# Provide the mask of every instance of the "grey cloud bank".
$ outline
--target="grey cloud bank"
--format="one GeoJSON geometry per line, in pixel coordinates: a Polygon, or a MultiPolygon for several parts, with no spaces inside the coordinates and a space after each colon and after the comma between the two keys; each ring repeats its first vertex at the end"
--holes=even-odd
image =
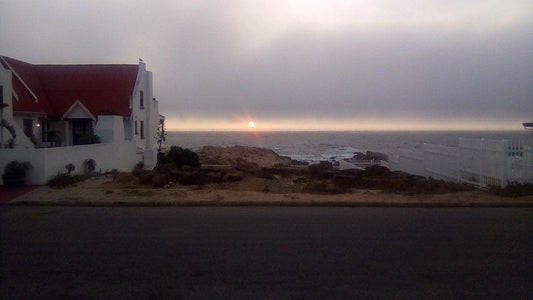
{"type": "Polygon", "coordinates": [[[533,118],[533,4],[528,1],[486,2],[479,4],[475,1],[426,1],[402,2],[402,6],[368,1],[189,1],[184,2],[140,1],[84,2],[54,1],[2,1],[0,5],[0,53],[34,63],[135,63],[141,56],[154,73],[154,86],[162,111],[170,120],[197,122],[212,120],[233,120],[249,116],[267,120],[302,118],[352,122],[355,129],[359,120],[414,120],[418,122],[478,122],[519,123],[533,118]]]}

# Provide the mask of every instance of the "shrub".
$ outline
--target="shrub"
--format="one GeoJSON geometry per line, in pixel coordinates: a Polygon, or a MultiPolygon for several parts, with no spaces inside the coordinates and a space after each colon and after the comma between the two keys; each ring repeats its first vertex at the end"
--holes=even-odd
{"type": "Polygon", "coordinates": [[[503,188],[495,186],[491,186],[489,189],[490,192],[497,195],[501,196],[510,197],[517,197],[524,196],[533,195],[533,183],[524,183],[520,184],[508,185],[507,187],[503,188]]]}
{"type": "Polygon", "coordinates": [[[209,183],[209,178],[204,174],[198,172],[194,172],[196,173],[184,174],[185,175],[179,177],[178,182],[183,185],[201,185],[209,183]]]}
{"type": "Polygon", "coordinates": [[[140,176],[144,171],[144,166],[143,162],[138,162],[134,167],[132,172],[134,176],[140,176]]]}
{"type": "Polygon", "coordinates": [[[24,185],[25,178],[27,170],[30,168],[30,163],[26,162],[16,161],[16,160],[8,163],[5,168],[2,177],[5,186],[11,187],[15,187],[24,185]]]}
{"type": "Polygon", "coordinates": [[[304,187],[304,191],[308,193],[315,194],[340,194],[349,192],[350,191],[346,188],[333,183],[331,183],[322,181],[320,182],[313,182],[307,183],[304,187]]]}
{"type": "Polygon", "coordinates": [[[71,163],[70,163],[66,165],[65,166],[66,171],[67,169],[67,174],[69,174],[73,171],[75,170],[75,166],[71,163]]]}
{"type": "Polygon", "coordinates": [[[308,166],[309,173],[313,176],[324,177],[328,177],[331,170],[333,170],[333,166],[331,162],[325,161],[321,161],[320,163],[314,164],[308,166]]]}
{"type": "Polygon", "coordinates": [[[93,172],[95,170],[96,164],[95,160],[90,158],[84,161],[85,168],[90,172],[93,172]]]}
{"type": "Polygon", "coordinates": [[[177,169],[177,165],[173,163],[168,163],[166,164],[159,164],[153,169],[154,173],[161,174],[167,174],[171,172],[173,170],[177,169]]]}
{"type": "Polygon", "coordinates": [[[20,161],[14,160],[16,161],[12,161],[7,164],[4,170],[3,176],[18,177],[24,177],[26,173],[30,166],[29,162],[20,161]]]}
{"type": "Polygon", "coordinates": [[[201,167],[198,155],[194,152],[189,149],[185,149],[177,146],[172,146],[169,152],[165,155],[159,155],[158,159],[158,163],[166,164],[169,163],[174,163],[180,168],[184,166],[189,166],[195,168],[201,167]]]}
{"type": "Polygon", "coordinates": [[[63,187],[74,184],[75,183],[83,181],[88,178],[86,175],[76,175],[72,176],[69,174],[58,174],[53,178],[49,180],[47,184],[52,187],[63,187]]]}

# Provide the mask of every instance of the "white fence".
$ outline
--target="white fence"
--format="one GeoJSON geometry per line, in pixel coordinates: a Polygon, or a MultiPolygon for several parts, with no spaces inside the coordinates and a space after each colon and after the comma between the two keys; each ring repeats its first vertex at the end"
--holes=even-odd
{"type": "Polygon", "coordinates": [[[65,165],[72,163],[75,167],[73,174],[80,174],[84,172],[84,161],[90,158],[96,161],[96,170],[108,171],[114,169],[121,171],[131,171],[136,163],[142,160],[142,155],[136,153],[136,148],[134,142],[130,141],[120,143],[107,143],[75,146],[51,148],[27,149],[0,149],[0,171],[3,171],[8,162],[13,160],[26,161],[30,162],[31,166],[26,177],[26,183],[31,184],[44,184],[50,179],[60,173],[66,173],[65,165]]]}
{"type": "Polygon", "coordinates": [[[396,153],[389,157],[389,168],[395,170],[401,170],[411,174],[419,175],[424,176],[424,152],[418,151],[399,149],[396,153]]]}
{"type": "Polygon", "coordinates": [[[532,140],[497,140],[475,139],[459,139],[459,146],[457,147],[429,144],[424,144],[424,150],[419,152],[409,151],[398,151],[391,161],[391,168],[429,177],[451,181],[466,182],[483,187],[494,186],[504,187],[510,184],[525,183],[533,183],[533,145],[532,140]]]}

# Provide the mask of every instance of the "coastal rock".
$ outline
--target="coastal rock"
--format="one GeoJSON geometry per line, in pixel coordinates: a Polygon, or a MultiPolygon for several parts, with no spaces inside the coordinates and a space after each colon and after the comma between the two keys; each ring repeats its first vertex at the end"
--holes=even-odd
{"type": "Polygon", "coordinates": [[[375,160],[388,161],[388,155],[378,152],[368,151],[365,153],[359,152],[355,152],[353,158],[353,160],[358,161],[366,161],[375,160]]]}
{"type": "Polygon", "coordinates": [[[376,160],[387,161],[389,160],[388,155],[387,155],[383,153],[377,152],[367,151],[366,153],[367,157],[371,160],[376,160]]]}

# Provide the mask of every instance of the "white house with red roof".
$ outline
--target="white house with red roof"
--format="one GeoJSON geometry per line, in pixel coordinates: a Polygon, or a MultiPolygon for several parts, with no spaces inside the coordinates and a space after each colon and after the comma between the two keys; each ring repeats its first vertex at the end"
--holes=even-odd
{"type": "Polygon", "coordinates": [[[95,135],[99,137],[101,144],[130,145],[139,161],[143,161],[148,168],[155,165],[159,138],[163,135],[164,117],[159,114],[158,103],[153,97],[152,72],[146,70],[146,66],[142,61],[137,64],[127,65],[112,64],[68,65],[47,65],[33,64],[0,55],[0,103],[1,107],[0,151],[10,150],[61,148],[89,144],[95,141],[95,135]]]}

